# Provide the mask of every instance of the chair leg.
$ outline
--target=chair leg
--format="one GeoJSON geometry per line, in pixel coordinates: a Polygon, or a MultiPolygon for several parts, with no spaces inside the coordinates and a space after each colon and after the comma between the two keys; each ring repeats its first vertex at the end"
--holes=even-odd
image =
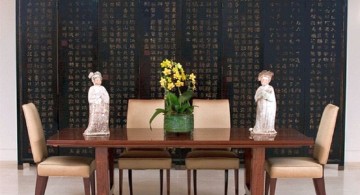
{"type": "Polygon", "coordinates": [[[167,182],[166,186],[167,184],[167,195],[170,195],[170,169],[167,169],[166,172],[167,182]]]}
{"type": "Polygon", "coordinates": [[[235,178],[234,177],[235,183],[235,195],[239,195],[239,169],[235,169],[234,172],[234,176],[235,178]]]}
{"type": "Polygon", "coordinates": [[[133,195],[132,180],[132,171],[130,168],[128,171],[128,175],[129,187],[130,195],[133,195]]]}
{"type": "Polygon", "coordinates": [[[160,169],[160,195],[164,194],[163,193],[163,169],[160,169]]]}
{"type": "Polygon", "coordinates": [[[324,178],[324,177],[320,178],[313,178],[313,181],[315,189],[317,195],[326,195],[325,185],[324,178]]]}
{"type": "Polygon", "coordinates": [[[89,178],[85,178],[84,176],[83,181],[85,193],[85,195],[90,195],[90,184],[91,180],[89,176],[89,178]]]}
{"type": "Polygon", "coordinates": [[[197,195],[197,171],[195,168],[193,171],[193,181],[194,195],[197,195]]]}
{"type": "Polygon", "coordinates": [[[225,176],[224,181],[225,179],[224,191],[224,195],[227,195],[228,185],[228,170],[227,169],[223,172],[225,172],[225,176]]]}
{"type": "Polygon", "coordinates": [[[44,195],[45,193],[46,185],[47,187],[48,176],[41,176],[37,175],[36,184],[35,191],[35,195],[44,195]]]}
{"type": "Polygon", "coordinates": [[[191,195],[191,171],[189,168],[187,171],[187,185],[188,195],[191,195]]]}
{"type": "Polygon", "coordinates": [[[92,195],[95,195],[95,190],[96,192],[95,187],[95,172],[93,172],[90,177],[91,192],[92,195]]]}
{"type": "MultiPolygon", "coordinates": [[[[270,178],[270,174],[269,176],[268,173],[266,177],[269,177],[268,181],[270,186],[270,195],[274,195],[275,193],[277,178],[270,178]]],[[[267,194],[266,188],[265,190],[265,194],[267,194]]]]}
{"type": "Polygon", "coordinates": [[[270,177],[268,173],[266,171],[265,185],[265,195],[267,195],[269,190],[270,182],[270,177]]]}
{"type": "Polygon", "coordinates": [[[122,184],[123,186],[123,170],[121,169],[119,169],[119,194],[122,195],[123,188],[122,184]]]}
{"type": "Polygon", "coordinates": [[[276,184],[277,178],[271,178],[269,174],[266,171],[265,187],[265,195],[267,195],[269,191],[270,188],[270,195],[274,195],[275,193],[276,184]]]}
{"type": "Polygon", "coordinates": [[[85,195],[91,195],[89,194],[95,195],[95,173],[93,173],[88,177],[90,178],[83,178],[84,188],[85,192],[85,195]]]}

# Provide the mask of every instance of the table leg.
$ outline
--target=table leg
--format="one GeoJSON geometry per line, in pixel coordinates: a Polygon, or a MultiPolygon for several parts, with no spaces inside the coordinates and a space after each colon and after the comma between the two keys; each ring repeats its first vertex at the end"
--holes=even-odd
{"type": "Polygon", "coordinates": [[[245,186],[246,194],[257,195],[263,195],[264,193],[264,179],[265,173],[264,175],[265,154],[265,148],[253,148],[249,149],[245,149],[245,186]]]}
{"type": "Polygon", "coordinates": [[[106,147],[96,147],[95,150],[96,170],[96,178],[97,194],[100,195],[109,195],[110,191],[110,182],[109,169],[108,154],[109,156],[108,148],[106,147]]]}
{"type": "Polygon", "coordinates": [[[109,148],[108,151],[109,152],[108,155],[109,168],[110,184],[110,189],[113,189],[114,185],[114,150],[113,148],[109,148]]]}
{"type": "Polygon", "coordinates": [[[251,163],[252,153],[250,148],[246,148],[245,150],[244,148],[244,169],[245,167],[244,174],[244,183],[245,193],[246,195],[250,195],[250,191],[251,175],[251,163]]]}

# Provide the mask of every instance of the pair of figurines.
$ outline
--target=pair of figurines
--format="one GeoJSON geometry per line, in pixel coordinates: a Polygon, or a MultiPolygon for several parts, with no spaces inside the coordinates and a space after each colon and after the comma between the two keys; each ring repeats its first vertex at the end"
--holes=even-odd
{"type": "Polygon", "coordinates": [[[87,129],[82,133],[86,136],[108,135],[110,134],[109,127],[109,104],[110,100],[109,95],[105,87],[101,85],[102,83],[102,77],[101,73],[97,71],[98,72],[91,72],[88,77],[92,80],[93,86],[90,87],[88,92],[89,112],[89,123],[87,129]]]}
{"type": "MultiPolygon", "coordinates": [[[[276,106],[276,102],[275,93],[273,87],[269,84],[273,76],[273,72],[265,70],[261,71],[258,76],[258,81],[261,81],[261,86],[257,90],[254,98],[257,105],[256,112],[256,119],[255,126],[249,129],[254,139],[254,135],[265,135],[267,137],[272,135],[276,135],[277,133],[274,126],[275,126],[276,106]]],[[[260,136],[255,136],[256,138],[260,136]]]]}

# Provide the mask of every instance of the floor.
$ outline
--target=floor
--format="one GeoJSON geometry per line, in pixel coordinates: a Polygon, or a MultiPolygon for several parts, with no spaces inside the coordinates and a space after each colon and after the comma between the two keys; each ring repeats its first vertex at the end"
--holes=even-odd
{"type": "MultiPolygon", "coordinates": [[[[33,195],[34,191],[36,172],[36,168],[28,164],[24,164],[23,170],[18,170],[16,162],[0,162],[0,194],[13,195],[33,195]]],[[[347,163],[344,171],[338,171],[337,165],[327,165],[325,171],[326,190],[328,195],[352,195],[359,194],[360,188],[360,163],[347,163]]],[[[134,171],[133,175],[134,195],[159,195],[159,172],[154,170],[147,170],[145,171],[134,171]]],[[[198,195],[218,195],[223,194],[224,178],[224,171],[198,171],[198,195]]],[[[51,177],[48,182],[46,194],[50,195],[54,194],[61,195],[83,195],[83,184],[81,178],[51,177]]],[[[315,193],[313,186],[312,181],[308,179],[280,179],[278,182],[276,192],[277,195],[314,195],[315,193]]],[[[173,169],[171,172],[171,195],[186,195],[186,170],[173,169]]],[[[229,171],[229,195],[234,194],[234,187],[233,172],[229,171]]],[[[243,183],[243,167],[240,171],[240,195],[244,194],[243,183]]],[[[118,170],[115,170],[115,186],[113,190],[114,194],[118,194],[118,170]]],[[[128,194],[127,177],[124,180],[124,194],[128,194]]]]}

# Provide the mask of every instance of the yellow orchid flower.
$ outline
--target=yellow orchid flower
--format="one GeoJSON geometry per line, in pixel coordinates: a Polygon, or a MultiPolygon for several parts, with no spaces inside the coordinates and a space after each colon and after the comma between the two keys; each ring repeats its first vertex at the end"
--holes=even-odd
{"type": "Polygon", "coordinates": [[[174,73],[173,77],[178,80],[181,80],[182,78],[182,77],[179,72],[175,73],[174,73]]]}
{"type": "Polygon", "coordinates": [[[175,84],[176,87],[180,87],[184,86],[184,82],[182,82],[179,80],[177,80],[177,82],[175,84]]]}
{"type": "Polygon", "coordinates": [[[169,90],[171,90],[176,86],[172,83],[168,83],[167,88],[169,90]]]}
{"type": "Polygon", "coordinates": [[[174,68],[173,66],[172,71],[174,74],[178,74],[179,72],[179,71],[175,66],[174,68]]]}
{"type": "Polygon", "coordinates": [[[183,69],[181,64],[180,63],[176,63],[176,67],[181,70],[183,69]]]}
{"type": "Polygon", "coordinates": [[[165,75],[170,75],[171,74],[171,70],[167,68],[164,68],[163,73],[165,75]]]}
{"type": "Polygon", "coordinates": [[[189,76],[189,78],[191,81],[195,81],[196,77],[192,72],[189,76]]]}
{"type": "Polygon", "coordinates": [[[162,62],[161,63],[161,68],[166,68],[171,66],[171,61],[167,59],[166,59],[162,62]]]}
{"type": "Polygon", "coordinates": [[[160,83],[161,87],[165,87],[166,83],[166,79],[165,78],[161,78],[160,83]]]}
{"type": "Polygon", "coordinates": [[[186,80],[186,76],[185,72],[182,72],[181,75],[181,80],[185,81],[186,80]]]}

